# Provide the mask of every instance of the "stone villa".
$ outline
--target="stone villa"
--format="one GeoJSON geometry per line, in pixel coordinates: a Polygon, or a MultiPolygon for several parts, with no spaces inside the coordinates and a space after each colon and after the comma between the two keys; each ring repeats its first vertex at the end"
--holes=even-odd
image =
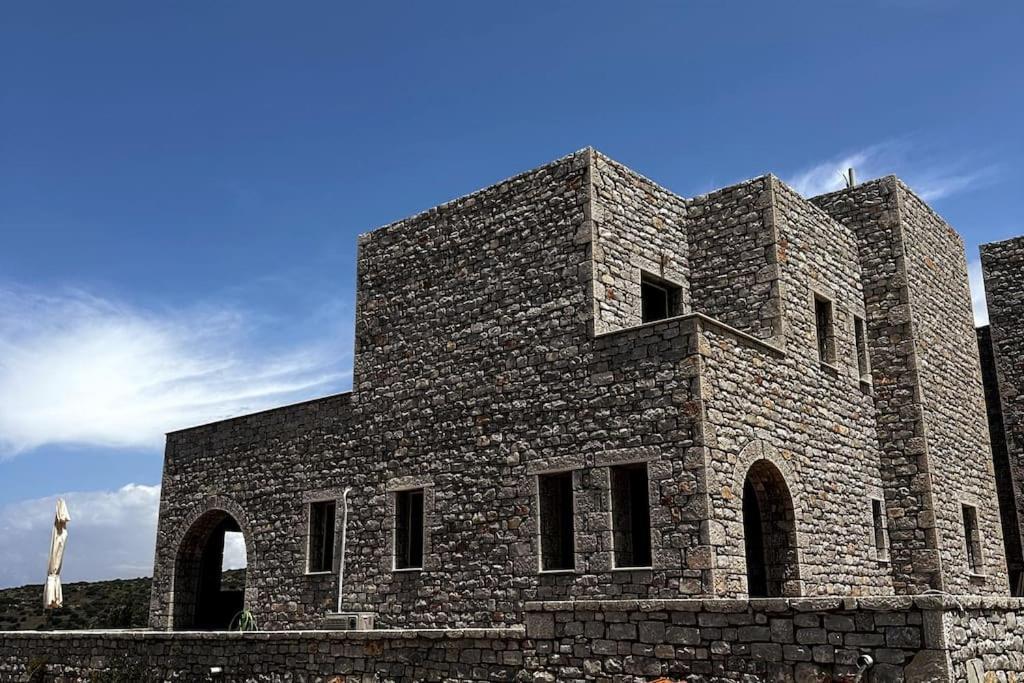
{"type": "MultiPolygon", "coordinates": [[[[990,245],[983,250],[992,327],[975,334],[962,238],[902,182],[891,176],[806,200],[771,174],[694,198],[681,198],[590,148],[360,237],[353,390],[347,393],[171,433],[167,440],[149,632],[68,649],[69,671],[108,647],[136,653],[161,671],[188,676],[221,662],[241,680],[276,680],[274,674],[360,680],[590,680],[834,680],[972,680],[1024,671],[1024,601],[1018,600],[1022,571],[1019,511],[1024,501],[1024,239],[990,245]],[[244,594],[220,589],[224,534],[241,531],[248,557],[244,594]],[[196,630],[224,629],[243,606],[269,634],[199,635],[196,630]],[[375,632],[323,631],[337,611],[375,632]]],[[[41,645],[4,634],[0,655],[41,645]]]]}

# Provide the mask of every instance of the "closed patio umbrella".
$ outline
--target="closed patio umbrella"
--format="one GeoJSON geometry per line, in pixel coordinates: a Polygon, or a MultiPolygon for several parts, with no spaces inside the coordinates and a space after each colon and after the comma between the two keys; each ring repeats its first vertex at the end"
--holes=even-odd
{"type": "Polygon", "coordinates": [[[44,609],[56,609],[62,607],[63,599],[60,578],[64,552],[68,534],[67,527],[70,517],[66,503],[63,499],[58,499],[57,503],[48,562],[47,577],[44,592],[44,609]]]}

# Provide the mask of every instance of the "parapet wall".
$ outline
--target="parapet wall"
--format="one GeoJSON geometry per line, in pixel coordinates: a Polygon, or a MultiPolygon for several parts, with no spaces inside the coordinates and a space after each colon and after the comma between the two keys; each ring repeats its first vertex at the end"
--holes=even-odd
{"type": "Polygon", "coordinates": [[[733,681],[945,681],[1018,680],[1024,673],[1024,600],[980,597],[902,596],[894,597],[731,600],[638,600],[535,602],[525,604],[525,628],[343,632],[303,631],[251,633],[137,632],[0,632],[0,681],[52,680],[67,681],[118,680],[145,681],[293,681],[316,680],[343,683],[371,681],[609,682],[636,683],[663,678],[691,683],[733,681]],[[211,667],[219,667],[223,673],[212,678],[211,667]]]}

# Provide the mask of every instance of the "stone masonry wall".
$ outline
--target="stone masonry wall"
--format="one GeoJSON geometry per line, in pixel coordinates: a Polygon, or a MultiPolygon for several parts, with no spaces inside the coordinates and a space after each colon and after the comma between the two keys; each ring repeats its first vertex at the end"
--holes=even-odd
{"type": "Polygon", "coordinates": [[[965,251],[961,237],[901,182],[897,182],[897,199],[905,249],[925,421],[928,453],[931,461],[937,526],[943,563],[944,589],[952,593],[1006,595],[1008,583],[991,449],[972,312],[965,251]],[[973,574],[968,567],[962,508],[964,504],[976,507],[982,549],[981,570],[973,574]]]}
{"type": "Polygon", "coordinates": [[[1024,681],[1024,615],[1020,599],[966,596],[948,601],[943,616],[946,646],[950,653],[951,665],[951,680],[973,683],[977,681],[1024,681]]]}
{"type": "MultiPolygon", "coordinates": [[[[707,387],[708,442],[711,446],[711,510],[724,539],[743,537],[742,496],[745,475],[756,459],[768,459],[785,477],[795,506],[800,572],[798,594],[808,595],[863,595],[892,593],[889,565],[876,555],[873,533],[871,498],[882,500],[876,432],[871,396],[862,390],[854,341],[853,316],[864,316],[856,240],[850,230],[805,201],[773,177],[771,209],[778,238],[780,285],[785,326],[784,350],[756,349],[709,329],[703,381],[707,387]],[[823,364],[818,355],[813,301],[815,294],[829,298],[834,308],[836,359],[823,364]]],[[[722,543],[717,548],[721,596],[746,595],[746,566],[742,544],[722,543]]]]}
{"type": "Polygon", "coordinates": [[[910,293],[902,227],[896,198],[897,184],[895,177],[887,177],[842,191],[817,197],[811,200],[838,221],[851,228],[857,238],[862,277],[876,425],[881,455],[881,482],[884,493],[892,546],[891,557],[894,590],[901,594],[919,592],[942,585],[939,545],[934,518],[934,496],[931,465],[927,448],[923,402],[910,302],[910,293]]]}
{"type": "Polygon", "coordinates": [[[600,334],[641,324],[640,275],[641,270],[681,287],[680,314],[690,312],[690,270],[687,228],[687,208],[684,200],[605,156],[594,152],[590,175],[591,191],[590,213],[593,225],[593,270],[595,301],[595,332],[600,334]]]}
{"type": "Polygon", "coordinates": [[[978,342],[992,450],[995,476],[1011,595],[1020,595],[1020,578],[1024,570],[1019,519],[1008,452],[994,351],[990,327],[986,325],[977,329],[978,342]]]}
{"type": "Polygon", "coordinates": [[[760,339],[770,340],[782,335],[779,304],[777,252],[777,236],[773,223],[771,177],[764,176],[689,200],[688,211],[691,222],[689,230],[690,260],[692,275],[690,287],[693,310],[760,339]]]}
{"type": "MultiPolygon", "coordinates": [[[[167,439],[156,550],[150,621],[152,628],[170,628],[176,555],[187,530],[209,509],[223,509],[232,515],[241,527],[247,546],[246,604],[254,613],[261,628],[296,628],[318,624],[321,616],[334,603],[336,587],[333,575],[306,574],[306,502],[319,496],[337,496],[338,491],[325,491],[324,477],[332,462],[345,463],[351,410],[349,393],[168,434],[167,439]]],[[[352,470],[348,479],[355,486],[365,483],[365,474],[352,470]]]]}
{"type": "Polygon", "coordinates": [[[428,681],[489,681],[498,683],[516,681],[524,666],[521,628],[455,631],[357,632],[298,631],[267,633],[49,632],[0,632],[0,683],[34,681],[68,683],[112,681],[137,683],[180,682],[252,682],[283,683],[313,681],[341,683],[428,681]],[[211,667],[219,667],[222,673],[211,675],[211,667]]]}
{"type": "Polygon", "coordinates": [[[0,632],[0,681],[134,681],[322,682],[333,683],[460,681],[507,683],[648,683],[660,677],[691,683],[738,681],[851,681],[873,682],[1012,681],[1024,672],[1024,600],[1003,598],[918,596],[912,597],[820,598],[739,600],[642,600],[539,602],[525,604],[525,628],[340,632],[297,631],[268,633],[54,632],[0,632]],[[221,674],[211,676],[211,667],[221,667],[221,674]]]}
{"type": "Polygon", "coordinates": [[[940,611],[927,613],[910,598],[815,598],[807,599],[633,601],[527,604],[527,640],[537,649],[524,652],[527,667],[546,671],[558,681],[649,681],[662,676],[691,683],[729,681],[854,681],[863,671],[862,681],[948,681],[940,611]],[[869,654],[875,663],[864,671],[857,658],[869,654]]]}
{"type": "MultiPolygon", "coordinates": [[[[1000,407],[1009,465],[1009,471],[1002,474],[1003,485],[1013,491],[1016,503],[1018,526],[1024,522],[1024,417],[1024,236],[981,246],[981,256],[991,329],[991,343],[995,364],[995,382],[1001,403],[1000,407]]],[[[1024,532],[1018,531],[1017,540],[1024,532]]]]}

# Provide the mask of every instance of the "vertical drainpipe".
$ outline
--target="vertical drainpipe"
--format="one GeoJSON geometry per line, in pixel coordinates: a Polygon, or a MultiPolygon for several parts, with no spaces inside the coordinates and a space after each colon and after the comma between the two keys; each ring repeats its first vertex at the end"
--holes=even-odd
{"type": "Polygon", "coordinates": [[[337,605],[337,611],[339,614],[342,610],[346,549],[348,514],[348,496],[352,487],[346,487],[343,492],[342,497],[342,531],[340,549],[339,582],[337,605]]]}

